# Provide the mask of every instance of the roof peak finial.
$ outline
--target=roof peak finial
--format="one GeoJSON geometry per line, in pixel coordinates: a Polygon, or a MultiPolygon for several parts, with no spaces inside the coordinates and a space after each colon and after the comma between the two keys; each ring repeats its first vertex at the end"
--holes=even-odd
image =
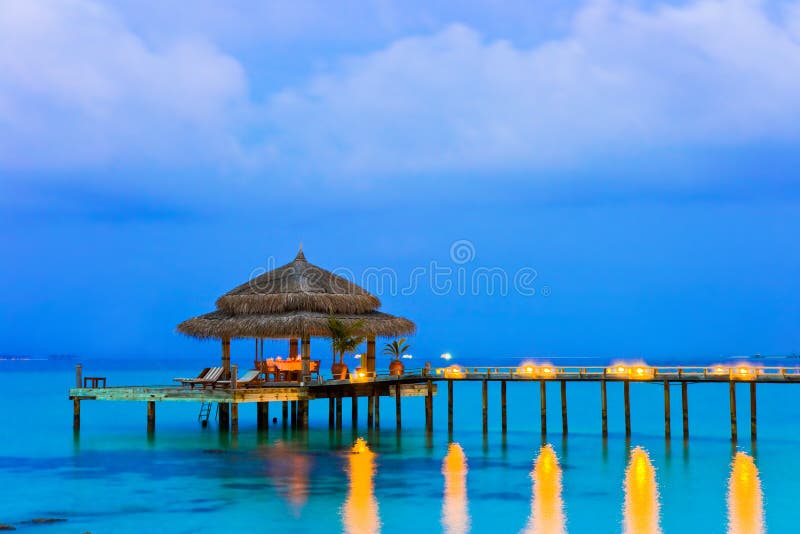
{"type": "Polygon", "coordinates": [[[298,252],[296,257],[295,260],[301,260],[305,261],[306,259],[303,250],[303,245],[301,240],[300,242],[298,252]]]}

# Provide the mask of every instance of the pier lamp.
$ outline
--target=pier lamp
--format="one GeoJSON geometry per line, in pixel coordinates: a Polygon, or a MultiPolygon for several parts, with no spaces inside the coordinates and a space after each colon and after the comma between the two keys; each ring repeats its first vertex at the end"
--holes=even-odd
{"type": "Polygon", "coordinates": [[[441,359],[448,361],[452,359],[452,355],[449,353],[444,353],[441,355],[441,359]]]}
{"type": "Polygon", "coordinates": [[[632,379],[651,379],[654,375],[654,370],[650,367],[639,365],[641,366],[636,366],[631,369],[630,375],[632,379]]]}
{"type": "Polygon", "coordinates": [[[535,362],[529,361],[523,361],[516,370],[517,375],[522,375],[529,378],[533,378],[537,372],[537,367],[535,362]]]}
{"type": "Polygon", "coordinates": [[[444,370],[444,376],[447,378],[454,378],[456,379],[464,377],[464,373],[460,366],[456,365],[451,365],[444,370]]]}
{"type": "Polygon", "coordinates": [[[738,366],[733,374],[732,373],[733,378],[741,380],[754,380],[758,371],[754,368],[746,366],[738,366]]]}
{"type": "Polygon", "coordinates": [[[354,357],[354,359],[356,359],[360,360],[362,356],[362,354],[356,354],[352,357],[354,357]]]}
{"type": "Polygon", "coordinates": [[[555,367],[547,366],[541,366],[538,373],[540,377],[545,378],[554,378],[557,374],[557,370],[555,367]]]}
{"type": "Polygon", "coordinates": [[[724,366],[716,365],[718,366],[713,366],[711,370],[711,374],[718,376],[722,376],[730,374],[729,373],[729,369],[726,367],[722,367],[724,366]]]}
{"type": "Polygon", "coordinates": [[[411,359],[414,357],[410,354],[404,354],[400,357],[403,359],[411,359]]]}
{"type": "Polygon", "coordinates": [[[607,374],[617,375],[620,376],[624,376],[628,374],[628,368],[623,365],[615,365],[607,369],[607,374]]]}

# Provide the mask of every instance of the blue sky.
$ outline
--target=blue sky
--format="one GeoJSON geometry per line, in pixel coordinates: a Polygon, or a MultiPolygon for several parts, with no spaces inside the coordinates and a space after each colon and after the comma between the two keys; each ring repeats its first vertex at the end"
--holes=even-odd
{"type": "Polygon", "coordinates": [[[511,277],[522,269],[535,270],[534,294],[437,294],[424,284],[410,295],[379,293],[387,311],[406,315],[419,323],[413,351],[422,358],[449,351],[458,356],[568,355],[681,357],[800,352],[799,212],[800,70],[800,3],[739,0],[668,2],[588,1],[421,3],[369,2],[126,2],[10,0],[0,5],[0,240],[0,352],[160,358],[215,355],[218,347],[177,336],[173,326],[189,316],[212,310],[214,299],[272,260],[281,264],[292,259],[301,240],[310,261],[329,268],[348,267],[358,276],[370,267],[392,268],[403,281],[418,267],[498,268],[511,277]],[[469,240],[475,257],[465,265],[452,263],[450,248],[458,240],[469,240]]]}

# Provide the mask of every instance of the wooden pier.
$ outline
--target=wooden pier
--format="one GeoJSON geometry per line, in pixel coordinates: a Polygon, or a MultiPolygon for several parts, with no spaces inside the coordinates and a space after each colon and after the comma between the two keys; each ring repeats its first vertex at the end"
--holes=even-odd
{"type": "Polygon", "coordinates": [[[739,436],[736,397],[736,384],[749,385],[750,423],[751,440],[757,437],[756,388],[758,383],[788,384],[800,382],[800,370],[780,367],[655,367],[633,366],[598,367],[457,367],[409,370],[401,375],[375,375],[346,380],[320,380],[310,383],[264,383],[257,387],[237,387],[236,365],[228,388],[194,388],[175,386],[119,386],[85,387],[80,364],[76,369],[76,387],[69,390],[69,398],[74,402],[73,425],[76,431],[81,428],[80,405],[82,401],[138,401],[147,403],[147,430],[154,433],[156,424],[156,405],[160,402],[216,403],[219,409],[220,430],[237,432],[239,420],[238,407],[240,403],[256,403],[257,429],[262,430],[269,426],[270,403],[280,403],[282,423],[298,429],[308,429],[308,406],[311,401],[328,399],[328,424],[331,429],[342,429],[342,401],[346,397],[351,399],[353,429],[359,425],[358,399],[367,398],[367,428],[380,428],[381,397],[394,398],[396,428],[399,433],[402,427],[402,397],[425,397],[425,430],[432,434],[434,426],[433,398],[440,382],[446,382],[448,435],[452,437],[455,387],[456,382],[476,381],[481,383],[482,428],[485,435],[489,428],[489,382],[499,382],[501,434],[507,433],[507,390],[509,384],[526,382],[538,385],[540,405],[540,426],[542,435],[547,435],[547,386],[555,381],[560,389],[562,433],[568,434],[568,382],[594,382],[600,385],[599,405],[602,437],[608,437],[607,386],[620,381],[623,391],[625,434],[629,438],[632,434],[630,389],[636,382],[663,385],[665,439],[671,439],[671,389],[673,385],[681,387],[681,404],[683,439],[689,439],[688,384],[729,383],[730,426],[731,438],[735,442],[739,436]]]}

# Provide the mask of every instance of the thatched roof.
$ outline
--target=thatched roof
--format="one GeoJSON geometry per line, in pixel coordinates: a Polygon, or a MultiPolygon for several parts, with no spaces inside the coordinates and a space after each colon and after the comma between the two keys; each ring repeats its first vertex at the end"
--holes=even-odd
{"type": "Polygon", "coordinates": [[[218,299],[216,305],[219,310],[237,314],[279,313],[294,311],[313,311],[326,313],[345,314],[362,313],[374,310],[380,306],[378,298],[356,284],[308,262],[301,248],[294,260],[286,265],[265,273],[233,289],[218,299]]]}
{"type": "MultiPolygon", "coordinates": [[[[326,337],[330,335],[328,327],[329,314],[318,312],[295,311],[277,314],[234,314],[223,311],[217,311],[183,321],[177,328],[179,332],[198,338],[259,338],[326,337]]],[[[335,317],[348,324],[361,320],[364,326],[358,333],[363,336],[392,337],[413,334],[416,329],[415,324],[407,319],[376,311],[360,314],[336,314],[335,317]]]]}
{"type": "Polygon", "coordinates": [[[291,263],[266,273],[230,291],[217,300],[217,311],[196,317],[183,322],[176,328],[180,333],[200,338],[278,338],[329,337],[328,318],[334,316],[346,323],[363,320],[360,336],[393,337],[411,334],[417,329],[412,321],[377,311],[380,303],[376,297],[360,287],[326,270],[308,263],[301,249],[291,263]]]}

